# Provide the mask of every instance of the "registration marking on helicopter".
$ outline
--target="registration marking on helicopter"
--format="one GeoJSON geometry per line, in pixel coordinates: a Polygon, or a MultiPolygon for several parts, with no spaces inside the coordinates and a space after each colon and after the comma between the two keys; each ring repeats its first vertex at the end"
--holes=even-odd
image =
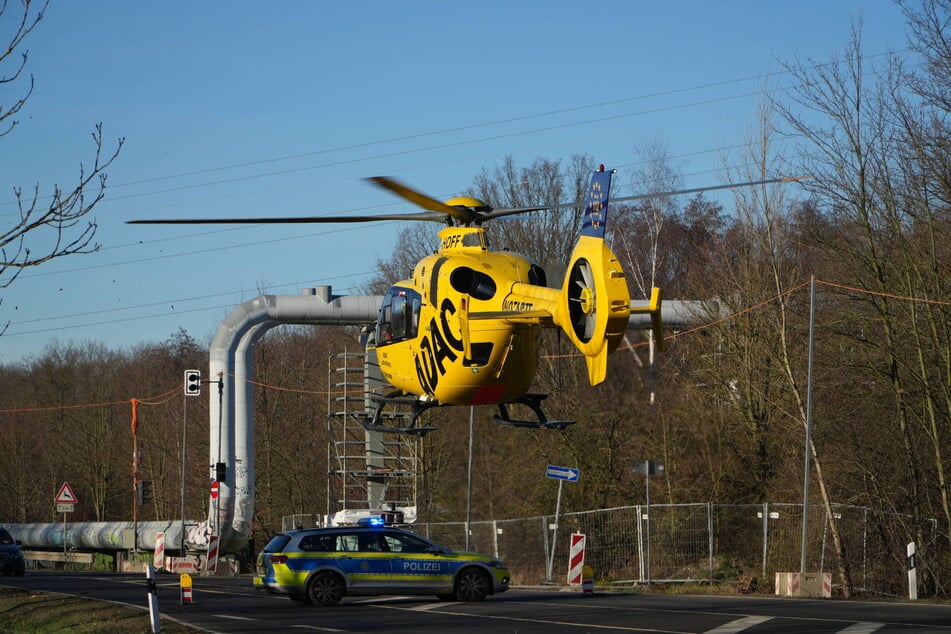
{"type": "Polygon", "coordinates": [[[518,311],[520,312],[525,311],[529,311],[533,309],[535,303],[531,302],[506,299],[503,303],[503,310],[518,311]]]}
{"type": "Polygon", "coordinates": [[[463,241],[463,236],[460,234],[453,234],[445,237],[441,242],[440,249],[451,249],[458,246],[461,246],[463,241]]]}

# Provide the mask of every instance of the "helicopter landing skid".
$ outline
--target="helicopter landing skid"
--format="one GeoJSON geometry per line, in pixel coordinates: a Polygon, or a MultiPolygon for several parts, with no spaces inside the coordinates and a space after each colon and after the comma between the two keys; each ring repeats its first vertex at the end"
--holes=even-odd
{"type": "Polygon", "coordinates": [[[364,416],[360,418],[362,426],[368,431],[388,433],[407,434],[422,436],[437,429],[436,427],[428,426],[417,426],[419,416],[428,409],[439,405],[438,401],[422,402],[415,398],[395,396],[370,396],[376,405],[371,416],[364,416]],[[388,405],[396,406],[405,405],[412,407],[412,412],[385,414],[383,409],[388,405]],[[406,417],[410,417],[410,425],[384,424],[383,420],[390,420],[394,421],[405,420],[406,417]]]}
{"type": "Polygon", "coordinates": [[[499,413],[492,416],[497,424],[518,427],[539,428],[556,430],[560,431],[575,423],[575,421],[549,421],[541,408],[541,401],[549,396],[546,394],[524,394],[513,402],[527,406],[537,415],[537,421],[531,421],[512,419],[509,414],[506,403],[498,403],[499,413]]]}

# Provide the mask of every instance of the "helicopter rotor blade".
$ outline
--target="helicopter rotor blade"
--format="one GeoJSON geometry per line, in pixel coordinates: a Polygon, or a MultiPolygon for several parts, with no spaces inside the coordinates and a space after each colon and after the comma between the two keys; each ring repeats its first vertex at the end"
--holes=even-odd
{"type": "MultiPolygon", "coordinates": [[[[179,225],[200,224],[315,224],[358,223],[382,221],[427,221],[445,223],[449,217],[463,223],[479,223],[490,219],[537,211],[566,209],[584,207],[584,201],[522,207],[504,208],[473,209],[448,205],[387,177],[378,176],[365,179],[428,211],[413,213],[346,216],[259,217],[255,218],[191,218],[130,220],[127,224],[179,225]]],[[[812,176],[793,176],[738,183],[733,183],[680,190],[642,194],[611,198],[613,203],[647,199],[651,198],[747,187],[764,184],[796,182],[812,176]]]]}
{"type": "Polygon", "coordinates": [[[508,208],[495,208],[481,209],[477,211],[458,207],[454,207],[411,188],[389,177],[378,176],[365,179],[380,187],[396,194],[414,204],[430,211],[441,212],[463,222],[482,221],[499,217],[548,209],[545,205],[508,208]]]}
{"type": "Polygon", "coordinates": [[[285,217],[233,218],[211,218],[151,219],[126,221],[127,224],[268,224],[324,224],[373,222],[390,220],[401,221],[424,221],[445,222],[447,214],[434,212],[419,212],[421,213],[347,216],[285,217]]]}
{"type": "MultiPolygon", "coordinates": [[[[612,203],[650,199],[651,198],[698,193],[712,191],[741,188],[767,184],[795,182],[811,178],[811,176],[779,177],[761,180],[701,187],[669,191],[640,194],[628,196],[613,197],[609,200],[612,203]]],[[[540,207],[540,209],[552,210],[582,207],[586,204],[582,201],[570,203],[562,203],[540,207]]]]}
{"type": "Polygon", "coordinates": [[[424,194],[388,177],[377,176],[368,178],[366,180],[403,198],[424,209],[434,212],[440,212],[444,215],[448,215],[462,222],[471,222],[474,218],[472,212],[451,206],[424,194]]]}

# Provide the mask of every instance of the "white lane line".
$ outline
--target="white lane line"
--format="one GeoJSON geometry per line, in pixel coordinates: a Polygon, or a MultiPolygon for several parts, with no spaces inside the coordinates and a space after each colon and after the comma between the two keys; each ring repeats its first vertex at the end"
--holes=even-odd
{"type": "Polygon", "coordinates": [[[303,624],[296,624],[296,625],[291,626],[295,628],[311,630],[325,632],[345,632],[346,630],[337,629],[333,628],[316,626],[303,624]]]}
{"type": "MultiPolygon", "coordinates": [[[[493,620],[503,622],[522,623],[531,624],[528,626],[539,626],[529,631],[543,631],[544,626],[566,626],[580,628],[590,631],[600,630],[630,632],[652,632],[660,634],[691,634],[685,631],[662,629],[653,629],[640,626],[607,624],[607,625],[596,624],[574,621],[507,616],[479,614],[469,614],[462,612],[445,612],[444,614],[488,621],[493,620]]],[[[411,608],[377,603],[371,606],[380,609],[415,611],[415,607],[411,608]]],[[[443,607],[450,604],[440,603],[433,607],[443,607]]]]}
{"type": "Polygon", "coordinates": [[[235,615],[221,614],[213,614],[214,617],[234,620],[255,622],[261,620],[256,618],[244,617],[235,615]]]}
{"type": "Polygon", "coordinates": [[[461,602],[439,602],[437,603],[432,603],[424,604],[410,608],[408,610],[415,611],[427,611],[434,610],[451,606],[457,605],[461,602]]]}
{"type": "Polygon", "coordinates": [[[354,600],[349,604],[377,604],[403,601],[415,598],[411,596],[389,595],[386,596],[369,598],[367,599],[354,600]]]}
{"type": "Polygon", "coordinates": [[[736,634],[764,622],[771,620],[774,617],[756,616],[749,616],[731,621],[711,630],[707,630],[705,634],[736,634]]]}
{"type": "Polygon", "coordinates": [[[842,630],[838,630],[838,634],[869,634],[878,630],[884,627],[885,623],[869,622],[857,622],[842,630]]]}

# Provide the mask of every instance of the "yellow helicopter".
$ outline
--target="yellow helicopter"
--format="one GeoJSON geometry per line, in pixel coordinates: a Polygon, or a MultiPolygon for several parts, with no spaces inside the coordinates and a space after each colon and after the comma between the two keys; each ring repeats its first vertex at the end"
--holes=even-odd
{"type": "MultiPolygon", "coordinates": [[[[384,296],[369,349],[375,350],[381,373],[392,389],[374,397],[377,407],[364,425],[369,429],[422,434],[434,428],[417,426],[419,415],[431,407],[457,405],[497,405],[496,421],[502,424],[563,429],[573,421],[549,421],[540,405],[547,395],[529,392],[538,365],[539,337],[541,328],[559,328],[584,357],[591,386],[606,380],[608,356],[619,346],[632,312],[650,314],[654,339],[662,350],[661,289],[653,288],[648,306],[632,309],[623,267],[604,239],[613,170],[601,167],[593,173],[586,198],[581,233],[573,249],[561,289],[548,287],[544,270],[526,258],[510,252],[490,250],[483,222],[492,219],[526,212],[583,206],[577,202],[546,206],[494,209],[476,198],[460,197],[441,202],[384,176],[367,179],[426,210],[418,213],[336,217],[146,220],[128,221],[132,224],[335,223],[389,220],[421,220],[447,223],[439,234],[439,250],[417,262],[410,279],[396,282],[384,296]],[[413,408],[412,422],[402,427],[381,424],[384,407],[399,403],[413,408]],[[521,404],[533,410],[537,420],[515,420],[509,414],[508,405],[521,404]]],[[[656,194],[690,193],[753,184],[743,183],[656,194]]],[[[616,199],[633,200],[647,198],[648,194],[616,199]]]]}
{"type": "MultiPolygon", "coordinates": [[[[539,328],[560,328],[585,358],[591,386],[605,381],[608,355],[616,349],[625,332],[631,312],[627,283],[621,264],[604,240],[612,172],[601,167],[592,177],[586,201],[581,234],[573,250],[561,290],[547,287],[545,271],[526,258],[510,252],[490,251],[482,221],[541,208],[492,209],[476,198],[462,197],[440,202],[384,177],[371,179],[377,184],[453,222],[439,233],[439,249],[416,264],[411,279],[396,283],[384,297],[374,336],[376,356],[383,376],[396,391],[391,395],[413,405],[417,412],[439,405],[498,405],[497,423],[563,429],[569,421],[549,421],[540,407],[546,395],[528,393],[538,364],[539,328]],[[536,421],[513,420],[506,405],[515,403],[526,405],[538,416],[536,421]]],[[[662,343],[661,292],[654,288],[649,306],[636,311],[651,313],[656,340],[662,343]]],[[[385,398],[380,400],[369,426],[377,429],[385,398]]],[[[400,431],[416,429],[415,424],[400,431]]]]}

